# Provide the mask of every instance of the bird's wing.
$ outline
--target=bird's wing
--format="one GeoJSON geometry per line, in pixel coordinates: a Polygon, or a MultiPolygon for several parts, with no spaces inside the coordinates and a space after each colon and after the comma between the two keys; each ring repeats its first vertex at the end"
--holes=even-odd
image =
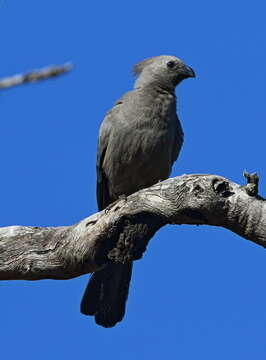
{"type": "Polygon", "coordinates": [[[97,191],[96,189],[97,197],[97,201],[99,210],[102,210],[108,206],[111,202],[108,184],[108,179],[104,171],[103,166],[105,156],[110,138],[114,123],[118,120],[120,111],[119,109],[123,102],[123,101],[127,95],[126,93],[123,97],[116,102],[114,107],[107,113],[104,119],[100,128],[99,135],[97,154],[96,164],[97,180],[97,191]]]}
{"type": "Polygon", "coordinates": [[[111,130],[111,116],[110,111],[106,116],[102,124],[100,129],[100,133],[98,142],[97,157],[96,161],[97,183],[97,187],[96,191],[97,195],[97,201],[99,210],[103,210],[107,206],[110,204],[110,198],[108,186],[108,180],[104,172],[103,168],[103,164],[105,155],[107,148],[111,130]]]}
{"type": "Polygon", "coordinates": [[[184,138],[184,135],[180,121],[177,115],[176,116],[176,117],[174,133],[175,134],[173,147],[172,152],[172,164],[175,162],[179,154],[182,147],[183,142],[184,138]]]}

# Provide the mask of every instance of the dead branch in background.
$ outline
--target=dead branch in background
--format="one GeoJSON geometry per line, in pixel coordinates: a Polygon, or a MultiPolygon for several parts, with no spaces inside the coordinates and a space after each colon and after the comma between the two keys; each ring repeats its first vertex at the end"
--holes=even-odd
{"type": "Polygon", "coordinates": [[[73,69],[73,65],[70,63],[66,63],[62,65],[52,65],[38,70],[34,70],[24,74],[20,74],[0,79],[0,89],[7,89],[16,86],[24,84],[37,82],[43,80],[56,77],[66,73],[73,69]]]}

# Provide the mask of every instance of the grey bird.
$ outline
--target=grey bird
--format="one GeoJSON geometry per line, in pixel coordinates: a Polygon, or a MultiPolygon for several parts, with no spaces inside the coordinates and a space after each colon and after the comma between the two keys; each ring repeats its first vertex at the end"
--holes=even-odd
{"type": "MultiPolygon", "coordinates": [[[[99,211],[104,209],[121,196],[127,196],[139,190],[152,185],[169,177],[172,166],[179,154],[183,141],[183,133],[181,125],[176,113],[176,104],[175,87],[183,80],[190,77],[195,77],[194,71],[179,59],[173,56],[162,55],[146,59],[133,67],[136,78],[134,90],[128,92],[117,101],[115,105],[106,115],[100,128],[97,157],[97,199],[99,211]]],[[[94,273],[91,277],[81,302],[81,313],[94,316],[96,323],[105,327],[112,327],[124,317],[132,270],[132,262],[127,264],[109,263],[101,270],[94,273]]]]}

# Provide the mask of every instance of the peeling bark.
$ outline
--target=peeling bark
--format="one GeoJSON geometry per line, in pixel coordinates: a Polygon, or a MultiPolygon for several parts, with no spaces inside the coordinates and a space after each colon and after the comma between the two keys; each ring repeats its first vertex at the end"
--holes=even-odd
{"type": "Polygon", "coordinates": [[[125,263],[129,261],[140,259],[145,251],[149,241],[162,226],[169,224],[213,225],[226,228],[266,248],[266,201],[257,194],[258,186],[258,178],[256,174],[246,176],[249,183],[245,186],[240,186],[220,176],[212,175],[195,175],[185,175],[169,179],[113,203],[105,210],[91,216],[72,226],[58,227],[36,227],[14,226],[0,228],[0,280],[9,280],[68,279],[99,270],[109,262],[116,262],[125,263]]]}

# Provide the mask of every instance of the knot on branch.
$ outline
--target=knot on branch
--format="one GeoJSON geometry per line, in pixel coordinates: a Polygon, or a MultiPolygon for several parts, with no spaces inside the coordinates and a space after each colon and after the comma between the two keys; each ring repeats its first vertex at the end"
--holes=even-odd
{"type": "Polygon", "coordinates": [[[170,219],[169,223],[178,224],[186,223],[187,224],[194,224],[198,225],[203,224],[219,224],[220,219],[226,214],[225,208],[227,207],[227,199],[234,194],[234,190],[230,182],[226,179],[218,176],[201,174],[197,174],[193,175],[185,175],[179,178],[175,183],[170,178],[169,183],[169,187],[164,187],[163,192],[161,189],[161,196],[171,202],[171,212],[173,215],[169,217],[170,219]]]}
{"type": "Polygon", "coordinates": [[[155,233],[160,227],[164,225],[163,220],[159,216],[152,214],[142,213],[131,217],[123,218],[122,223],[120,226],[120,231],[117,238],[116,247],[109,251],[107,256],[109,260],[114,262],[125,263],[142,258],[143,254],[145,251],[149,241],[155,233]]]}
{"type": "Polygon", "coordinates": [[[259,178],[257,174],[258,173],[254,173],[250,174],[248,172],[244,171],[243,175],[247,180],[247,185],[246,185],[243,187],[249,196],[253,197],[257,195],[258,195],[258,190],[259,178]]]}
{"type": "Polygon", "coordinates": [[[230,189],[230,187],[229,182],[223,179],[215,178],[213,181],[212,185],[214,190],[216,194],[218,194],[222,197],[228,197],[232,195],[233,193],[230,189]]]}

